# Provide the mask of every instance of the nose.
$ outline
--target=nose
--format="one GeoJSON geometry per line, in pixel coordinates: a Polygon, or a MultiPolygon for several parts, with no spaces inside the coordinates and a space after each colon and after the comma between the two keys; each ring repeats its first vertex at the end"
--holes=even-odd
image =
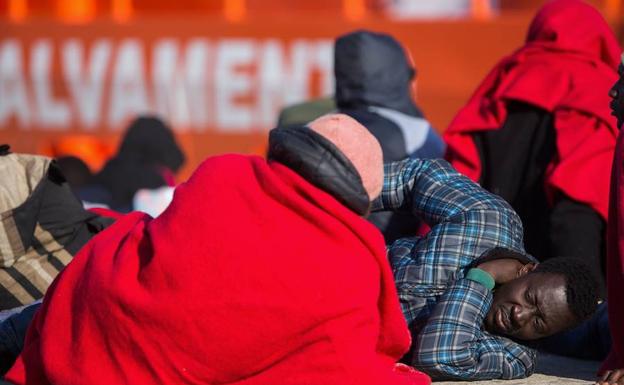
{"type": "Polygon", "coordinates": [[[511,312],[511,320],[514,327],[515,328],[519,329],[525,326],[532,319],[535,309],[530,309],[532,308],[516,305],[514,305],[511,312]]]}

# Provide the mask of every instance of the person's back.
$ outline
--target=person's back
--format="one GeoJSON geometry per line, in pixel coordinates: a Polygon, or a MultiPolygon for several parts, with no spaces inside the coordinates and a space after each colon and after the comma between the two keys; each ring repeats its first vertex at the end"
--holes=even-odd
{"type": "MultiPolygon", "coordinates": [[[[156,219],[137,213],[126,215],[81,253],[61,277],[35,319],[22,356],[6,377],[19,385],[38,377],[42,383],[82,382],[92,385],[127,382],[145,384],[229,383],[262,384],[343,384],[348,381],[367,384],[428,384],[428,379],[412,370],[394,366],[396,361],[409,347],[409,335],[400,310],[380,233],[360,216],[368,211],[371,195],[378,194],[382,176],[381,149],[363,156],[347,157],[323,135],[333,136],[334,129],[347,132],[337,144],[354,134],[346,129],[366,130],[344,115],[326,130],[301,127],[275,130],[270,134],[269,161],[256,157],[230,155],[208,158],[187,182],[177,187],[172,205],[156,219]],[[373,165],[372,173],[361,173],[363,163],[373,165]],[[40,354],[52,349],[59,354],[40,354]],[[349,127],[339,127],[347,118],[349,127]]],[[[366,147],[375,140],[368,133],[352,144],[352,148],[366,147]]]]}
{"type": "Polygon", "coordinates": [[[590,6],[575,0],[559,0],[550,2],[541,9],[532,22],[525,45],[498,64],[486,78],[465,107],[460,110],[444,135],[449,147],[446,157],[458,170],[508,201],[519,214],[525,226],[526,250],[542,260],[559,256],[584,258],[596,273],[600,273],[604,257],[604,240],[610,164],[615,144],[616,127],[614,118],[609,114],[607,90],[616,78],[616,68],[620,50],[614,35],[600,14],[590,6]]]}
{"type": "Polygon", "coordinates": [[[335,44],[334,70],[336,83],[335,94],[336,104],[340,112],[350,115],[366,127],[378,140],[382,147],[385,162],[401,160],[407,157],[432,158],[443,157],[445,146],[440,137],[425,118],[412,99],[411,92],[415,71],[400,44],[389,35],[360,30],[338,37],[335,44]]]}
{"type": "Polygon", "coordinates": [[[59,167],[52,159],[41,156],[11,153],[8,146],[0,146],[0,178],[3,183],[0,189],[0,204],[1,222],[0,230],[0,311],[29,304],[42,297],[53,280],[71,260],[73,256],[94,236],[112,223],[112,219],[103,218],[84,209],[69,187],[59,167]]]}
{"type": "Polygon", "coordinates": [[[136,192],[141,189],[153,189],[174,184],[174,175],[180,168],[185,160],[185,156],[177,143],[173,131],[163,121],[155,117],[144,116],[134,120],[129,127],[123,138],[116,155],[106,163],[102,169],[93,178],[89,186],[85,186],[79,195],[83,200],[94,203],[102,203],[117,211],[126,212],[133,210],[132,201],[136,192]]]}
{"type": "MultiPolygon", "coordinates": [[[[383,150],[384,162],[398,161],[409,157],[416,158],[440,158],[444,156],[445,145],[441,138],[424,117],[421,111],[413,101],[411,93],[415,71],[401,45],[389,35],[360,30],[338,37],[335,44],[334,69],[336,83],[335,92],[336,104],[340,112],[351,116],[367,128],[379,141],[383,150]]],[[[416,234],[420,224],[417,220],[410,216],[385,212],[373,213],[369,218],[384,234],[385,240],[389,243],[401,237],[416,234]]]]}

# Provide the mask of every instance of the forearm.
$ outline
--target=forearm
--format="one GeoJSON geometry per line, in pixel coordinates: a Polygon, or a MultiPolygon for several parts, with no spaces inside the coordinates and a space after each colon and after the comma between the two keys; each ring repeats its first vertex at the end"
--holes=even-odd
{"type": "Polygon", "coordinates": [[[515,217],[515,214],[509,205],[499,197],[488,192],[475,183],[459,173],[446,161],[439,159],[432,160],[418,159],[407,159],[405,160],[386,164],[384,168],[384,184],[380,196],[373,204],[373,210],[383,210],[406,211],[432,225],[451,220],[460,221],[464,214],[472,211],[495,210],[509,213],[515,217]]]}
{"type": "Polygon", "coordinates": [[[492,296],[491,292],[479,283],[464,278],[455,282],[441,297],[424,327],[415,335],[415,345],[412,365],[436,379],[457,379],[468,380],[500,378],[504,379],[521,378],[530,375],[533,371],[535,355],[531,350],[504,338],[491,336],[482,331],[483,320],[491,304],[492,296]]]}

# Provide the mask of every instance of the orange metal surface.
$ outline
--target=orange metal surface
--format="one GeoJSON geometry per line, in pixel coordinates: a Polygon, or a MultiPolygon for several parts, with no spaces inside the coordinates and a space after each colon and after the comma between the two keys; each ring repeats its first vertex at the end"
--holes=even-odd
{"type": "MultiPolygon", "coordinates": [[[[268,5],[294,3],[286,0],[255,0],[181,1],[196,11],[190,13],[166,13],[171,0],[59,0],[41,3],[33,0],[7,0],[6,17],[0,22],[0,142],[10,143],[17,152],[39,152],[66,136],[91,135],[113,148],[134,111],[159,112],[172,123],[189,158],[181,177],[187,176],[207,155],[228,152],[262,153],[268,129],[272,127],[280,107],[286,104],[331,93],[331,47],[336,36],[360,27],[393,34],[408,49],[418,70],[415,98],[435,127],[442,131],[492,66],[523,42],[533,10],[503,12],[502,16],[492,17],[488,8],[472,9],[481,16],[475,20],[395,22],[379,16],[367,0],[353,0],[301,2],[304,12],[279,12],[268,5]],[[64,16],[71,22],[36,15],[59,12],[58,4],[76,4],[85,3],[64,16]]],[[[611,14],[621,12],[620,1],[607,0],[605,12],[611,14]]],[[[483,2],[475,1],[473,7],[485,6],[483,2]]]]}

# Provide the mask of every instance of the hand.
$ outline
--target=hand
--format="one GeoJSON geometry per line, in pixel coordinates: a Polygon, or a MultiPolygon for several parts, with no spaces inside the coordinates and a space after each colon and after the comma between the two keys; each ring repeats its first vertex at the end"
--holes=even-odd
{"type": "Polygon", "coordinates": [[[535,266],[535,264],[523,264],[517,260],[509,258],[504,258],[490,261],[479,264],[477,268],[484,270],[492,276],[497,285],[502,285],[531,271],[535,266]]]}
{"type": "Polygon", "coordinates": [[[607,371],[600,377],[602,378],[595,383],[598,385],[609,385],[613,384],[624,385],[624,368],[620,369],[607,371]]]}

